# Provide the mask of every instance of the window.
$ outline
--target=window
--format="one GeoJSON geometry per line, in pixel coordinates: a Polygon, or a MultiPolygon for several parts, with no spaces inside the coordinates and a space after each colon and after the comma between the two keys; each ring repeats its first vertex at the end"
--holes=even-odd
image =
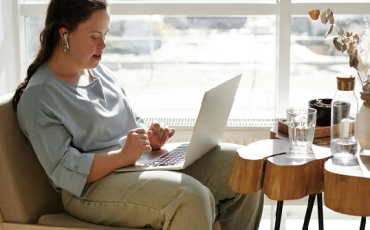
{"type": "MultiPolygon", "coordinates": [[[[184,118],[196,118],[198,114],[204,92],[218,84],[230,78],[242,73],[243,77],[236,97],[230,118],[268,118],[273,119],[275,115],[275,107],[273,103],[275,96],[276,48],[276,17],[272,16],[176,16],[142,15],[124,16],[112,15],[111,20],[111,29],[107,37],[107,47],[103,56],[102,63],[114,71],[121,85],[125,90],[134,109],[143,117],[184,118]]],[[[32,61],[39,48],[38,35],[42,29],[45,17],[41,16],[30,16],[26,18],[28,60],[32,61]]]]}
{"type": "MultiPolygon", "coordinates": [[[[183,1],[167,0],[159,2],[154,0],[143,1],[122,0],[110,1],[112,29],[107,38],[109,44],[101,61],[115,72],[121,84],[125,89],[135,110],[145,117],[193,118],[197,116],[204,91],[221,82],[243,72],[243,79],[237,94],[230,118],[244,118],[249,119],[285,117],[285,109],[289,106],[306,106],[308,100],[320,97],[331,98],[335,92],[335,74],[354,73],[348,64],[348,57],[334,50],[331,40],[325,40],[323,36],[328,26],[311,20],[308,15],[309,10],[331,8],[334,12],[336,22],[340,22],[350,30],[361,35],[367,24],[370,13],[370,1],[366,0],[351,1],[339,0],[316,1],[296,0],[236,1],[211,0],[200,3],[192,0],[183,1]]],[[[48,0],[23,0],[20,11],[26,22],[27,59],[31,60],[37,50],[38,34],[43,25],[43,15],[48,0]]]]}
{"type": "MultiPolygon", "coordinates": [[[[291,50],[290,81],[290,106],[299,106],[310,100],[320,98],[332,98],[336,91],[336,76],[346,74],[357,76],[357,72],[349,66],[349,62],[348,55],[337,51],[334,46],[332,37],[338,34],[334,31],[328,36],[328,40],[323,38],[330,25],[311,20],[311,18],[303,16],[292,16],[291,50]]],[[[370,15],[334,15],[336,23],[341,23],[344,31],[352,32],[359,35],[360,39],[368,26],[370,15]]],[[[356,88],[360,89],[361,85],[356,78],[356,88]]]]}

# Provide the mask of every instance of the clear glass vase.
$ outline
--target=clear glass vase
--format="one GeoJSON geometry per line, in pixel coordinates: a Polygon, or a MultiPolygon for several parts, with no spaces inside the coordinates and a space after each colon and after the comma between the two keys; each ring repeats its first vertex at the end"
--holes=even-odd
{"type": "Polygon", "coordinates": [[[331,150],[334,158],[345,159],[354,159],[358,149],[357,130],[356,120],[358,113],[358,101],[354,91],[355,82],[355,78],[352,76],[342,76],[337,78],[337,91],[332,101],[331,110],[332,108],[331,115],[331,150]]]}

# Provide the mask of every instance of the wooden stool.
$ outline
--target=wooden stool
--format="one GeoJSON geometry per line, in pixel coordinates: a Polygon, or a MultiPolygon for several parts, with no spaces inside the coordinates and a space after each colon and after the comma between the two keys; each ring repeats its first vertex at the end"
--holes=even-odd
{"type": "Polygon", "coordinates": [[[325,161],[331,156],[330,149],[313,145],[312,151],[304,155],[296,155],[287,153],[289,149],[289,141],[285,140],[263,140],[251,144],[238,150],[228,178],[228,184],[234,192],[248,194],[256,192],[261,189],[270,199],[278,201],[277,205],[277,215],[275,225],[275,229],[279,229],[280,225],[282,209],[284,200],[300,199],[310,194],[308,213],[307,211],[303,229],[307,229],[316,193],[319,194],[323,191],[323,170],[325,161]]]}
{"type": "Polygon", "coordinates": [[[329,208],[337,212],[350,215],[360,216],[361,218],[360,230],[365,230],[366,216],[370,216],[370,151],[361,150],[357,156],[357,159],[345,162],[334,158],[328,160],[325,164],[324,174],[325,188],[325,205],[329,208]]]}

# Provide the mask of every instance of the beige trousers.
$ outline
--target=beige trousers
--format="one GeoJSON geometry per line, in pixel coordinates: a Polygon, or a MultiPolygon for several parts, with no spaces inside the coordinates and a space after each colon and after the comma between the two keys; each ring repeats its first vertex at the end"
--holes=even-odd
{"type": "Polygon", "coordinates": [[[149,226],[156,229],[173,230],[211,230],[214,221],[215,205],[219,208],[219,221],[222,230],[247,230],[258,229],[263,207],[263,193],[260,191],[256,193],[247,195],[234,193],[227,184],[227,180],[234,158],[237,149],[243,146],[232,144],[220,144],[184,170],[180,171],[156,171],[112,173],[105,177],[93,183],[87,185],[81,198],[75,196],[67,191],[62,191],[63,204],[67,212],[78,219],[97,224],[116,226],[137,227],[149,226]]]}

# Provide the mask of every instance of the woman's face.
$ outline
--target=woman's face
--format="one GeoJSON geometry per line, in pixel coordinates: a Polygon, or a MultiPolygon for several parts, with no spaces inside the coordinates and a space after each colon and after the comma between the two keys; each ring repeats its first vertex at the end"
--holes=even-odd
{"type": "Polygon", "coordinates": [[[89,69],[97,67],[102,57],[104,50],[106,47],[105,37],[109,29],[110,19],[110,15],[108,10],[97,10],[91,15],[90,19],[79,25],[77,29],[69,34],[69,38],[68,40],[69,44],[68,57],[73,64],[80,69],[89,69]]]}

